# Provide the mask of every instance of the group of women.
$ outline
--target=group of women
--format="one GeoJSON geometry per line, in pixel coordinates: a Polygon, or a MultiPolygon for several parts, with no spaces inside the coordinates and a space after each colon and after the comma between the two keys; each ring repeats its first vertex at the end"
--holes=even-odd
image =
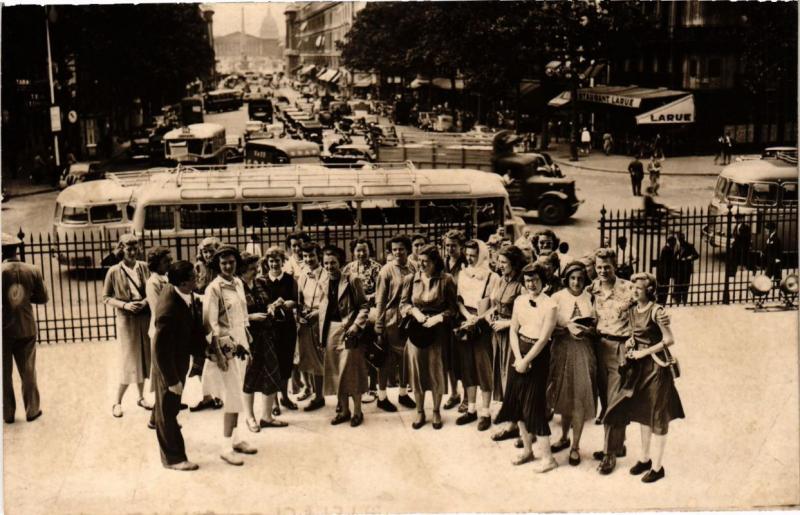
{"type": "MultiPolygon", "coordinates": [[[[418,412],[411,426],[418,430],[427,424],[426,391],[432,394],[431,426],[440,430],[444,423],[441,410],[459,407],[458,426],[477,422],[478,431],[487,431],[493,423],[504,425],[491,439],[498,441],[514,439],[523,452],[512,461],[517,466],[542,458],[533,467],[543,473],[559,466],[553,455],[569,448],[567,463],[574,466],[581,462],[580,443],[584,424],[596,416],[598,394],[598,364],[595,345],[597,315],[589,286],[594,276],[594,259],[560,263],[555,235],[550,230],[533,236],[529,245],[490,237],[489,245],[452,230],[443,236],[440,247],[429,242],[424,234],[394,237],[387,245],[387,263],[377,263],[371,241],[359,237],[349,245],[353,261],[347,263],[344,250],[331,246],[321,248],[304,233],[291,234],[285,248],[271,247],[260,257],[208,238],[201,242],[197,263],[198,293],[204,293],[204,320],[210,335],[208,359],[193,366],[193,374],[202,376],[204,399],[192,409],[225,408],[223,461],[237,465],[243,463],[239,454],[253,454],[255,449],[233,434],[241,411],[250,432],[288,425],[279,419],[280,407],[299,409],[287,394],[290,383],[298,401],[310,399],[306,412],[324,407],[326,395],[336,395],[337,405],[331,424],[363,424],[362,400],[374,381],[366,355],[367,347],[384,347],[390,357],[396,353],[398,370],[380,370],[379,409],[397,411],[385,395],[387,381],[397,383],[399,403],[418,412]],[[560,414],[561,438],[550,444],[552,415],[560,414]],[[493,421],[490,412],[491,400],[503,402],[493,421]],[[262,393],[260,416],[254,411],[254,393],[262,393]],[[464,403],[457,388],[460,381],[464,403]]],[[[658,380],[631,380],[612,412],[616,423],[639,422],[644,426],[658,425],[656,434],[665,435],[669,420],[683,415],[664,407],[678,399],[669,369],[649,363],[647,348],[673,343],[661,307],[654,307],[655,278],[647,274],[635,276],[630,356],[658,380]],[[660,309],[661,319],[646,315],[660,309]]],[[[136,239],[127,235],[125,260],[111,269],[106,280],[106,298],[119,312],[123,385],[137,382],[140,392],[139,406],[147,408],[141,387],[148,374],[150,352],[144,308],[158,298],[149,292],[162,282],[170,257],[164,249],[150,250],[149,273],[136,259],[136,239]]],[[[119,417],[125,386],[121,386],[112,414],[119,417]]]]}

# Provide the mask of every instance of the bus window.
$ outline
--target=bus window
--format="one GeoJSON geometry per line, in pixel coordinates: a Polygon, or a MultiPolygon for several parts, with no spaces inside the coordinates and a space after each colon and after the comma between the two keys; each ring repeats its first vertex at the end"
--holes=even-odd
{"type": "Polygon", "coordinates": [[[149,230],[170,230],[175,228],[174,219],[175,206],[147,206],[145,209],[144,229],[149,230]]]}
{"type": "Polygon", "coordinates": [[[784,202],[782,202],[784,207],[797,207],[798,203],[798,193],[797,188],[798,184],[796,183],[787,182],[782,185],[783,193],[782,197],[784,202]]]}
{"type": "Polygon", "coordinates": [[[304,227],[313,226],[353,226],[356,222],[356,214],[355,210],[346,204],[341,202],[334,203],[321,203],[307,204],[302,206],[302,223],[304,227]]]}
{"type": "Polygon", "coordinates": [[[414,211],[413,204],[409,205],[398,205],[397,201],[377,201],[363,202],[361,206],[361,224],[365,226],[382,225],[402,225],[413,224],[414,211]]]}
{"type": "Polygon", "coordinates": [[[242,222],[244,227],[294,227],[296,223],[294,212],[290,204],[282,203],[247,203],[242,206],[242,222]]]}
{"type": "Polygon", "coordinates": [[[724,201],[725,192],[727,187],[728,182],[726,178],[722,177],[719,177],[716,185],[714,195],[716,199],[720,201],[724,201]]]}
{"type": "Polygon", "coordinates": [[[90,218],[93,223],[102,223],[117,222],[122,220],[122,211],[120,207],[114,204],[107,205],[101,205],[90,207],[90,218]]]}
{"type": "Polygon", "coordinates": [[[503,216],[504,200],[501,198],[488,198],[486,199],[478,199],[477,204],[477,221],[479,226],[488,225],[501,226],[503,223],[503,216]]]}
{"type": "Polygon", "coordinates": [[[734,204],[742,204],[746,203],[748,197],[749,189],[749,184],[743,184],[730,181],[727,197],[727,200],[734,204]]]}
{"type": "Polygon", "coordinates": [[[65,206],[63,210],[62,217],[62,222],[75,224],[78,223],[87,223],[89,219],[88,210],[84,207],[69,207],[65,206]]]}
{"type": "Polygon", "coordinates": [[[126,210],[127,220],[132,221],[135,213],[135,205],[133,204],[127,204],[126,206],[126,210]]]}
{"type": "Polygon", "coordinates": [[[227,203],[221,204],[212,204],[184,205],[180,206],[180,224],[182,228],[188,229],[224,228],[235,227],[237,223],[236,216],[236,211],[235,207],[227,203]]]}
{"type": "Polygon", "coordinates": [[[751,189],[751,204],[754,206],[758,206],[762,207],[767,206],[774,206],[777,204],[778,190],[778,185],[773,183],[753,183],[751,189]]]}
{"type": "Polygon", "coordinates": [[[424,224],[458,222],[466,222],[470,223],[472,219],[471,214],[471,200],[445,199],[447,200],[433,200],[429,201],[424,205],[420,202],[420,223],[424,224]]]}

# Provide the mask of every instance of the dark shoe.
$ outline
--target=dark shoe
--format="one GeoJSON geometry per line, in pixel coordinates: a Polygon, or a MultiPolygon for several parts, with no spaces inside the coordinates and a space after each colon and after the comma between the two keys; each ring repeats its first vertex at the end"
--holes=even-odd
{"type": "Polygon", "coordinates": [[[601,425],[603,424],[602,419],[602,417],[597,417],[595,420],[595,425],[601,425]]]}
{"type": "Polygon", "coordinates": [[[652,483],[661,479],[665,477],[665,470],[663,466],[662,466],[659,471],[655,471],[651,469],[649,472],[642,477],[642,482],[647,483],[652,483]]]}
{"type": "Polygon", "coordinates": [[[286,422],[274,419],[270,421],[268,421],[261,419],[259,422],[259,428],[279,428],[286,427],[289,425],[286,422]]]}
{"type": "Polygon", "coordinates": [[[351,414],[349,413],[345,414],[339,413],[332,419],[331,424],[332,425],[338,425],[346,422],[350,420],[351,418],[351,414]]]}
{"type": "Polygon", "coordinates": [[[399,395],[398,400],[399,404],[407,408],[411,409],[415,409],[416,407],[416,403],[410,396],[406,395],[399,395]]]}
{"type": "Polygon", "coordinates": [[[515,442],[515,448],[522,448],[524,447],[524,443],[522,439],[523,438],[517,438],[515,442]]]}
{"type": "Polygon", "coordinates": [[[354,414],[350,422],[351,427],[357,427],[363,423],[364,418],[363,413],[354,414]]]}
{"type": "Polygon", "coordinates": [[[201,411],[207,409],[214,409],[215,405],[214,400],[210,399],[203,399],[196,405],[190,408],[190,412],[196,412],[201,411]]]}
{"type": "MultiPolygon", "coordinates": [[[[605,456],[604,451],[595,451],[593,454],[593,458],[598,461],[602,460],[605,456]]],[[[623,446],[621,450],[617,451],[616,456],[617,458],[621,458],[626,456],[627,452],[626,451],[626,446],[623,446]]]]}
{"type": "Polygon", "coordinates": [[[434,410],[433,415],[432,427],[436,430],[440,430],[443,426],[443,422],[441,418],[441,415],[439,411],[434,410]]]}
{"type": "Polygon", "coordinates": [[[29,422],[31,422],[35,420],[40,417],[43,413],[42,410],[40,410],[35,414],[31,416],[27,417],[26,416],[26,421],[29,422]]]}
{"type": "Polygon", "coordinates": [[[281,413],[280,406],[279,404],[275,404],[272,411],[273,416],[280,416],[281,413]]]}
{"type": "Polygon", "coordinates": [[[578,451],[572,448],[569,454],[568,463],[572,466],[576,466],[580,464],[581,460],[580,455],[578,451]]]}
{"type": "Polygon", "coordinates": [[[7,424],[13,424],[15,420],[16,419],[12,416],[13,417],[8,417],[4,418],[4,422],[7,424]]]}
{"type": "Polygon", "coordinates": [[[491,425],[491,421],[490,417],[479,417],[477,428],[481,432],[485,431],[489,429],[491,425]]]}
{"type": "Polygon", "coordinates": [[[608,475],[614,471],[616,464],[616,458],[612,455],[606,455],[603,459],[598,467],[598,470],[601,475],[608,475]]]}
{"type": "Polygon", "coordinates": [[[290,410],[297,410],[298,406],[287,397],[283,396],[280,401],[280,404],[290,410]]]}
{"type": "Polygon", "coordinates": [[[222,400],[218,398],[214,398],[213,401],[213,409],[217,410],[221,409],[224,405],[223,401],[222,400]]]}
{"type": "Polygon", "coordinates": [[[461,400],[460,396],[456,395],[457,396],[450,396],[446,402],[443,407],[446,410],[452,409],[460,404],[461,400]]]}
{"type": "Polygon", "coordinates": [[[652,465],[652,460],[649,460],[645,462],[636,461],[638,462],[634,466],[630,468],[630,475],[638,475],[643,473],[651,469],[652,465]]]}
{"type": "Polygon", "coordinates": [[[148,428],[152,430],[154,430],[156,429],[156,425],[155,424],[152,420],[148,422],[148,428]]]}
{"type": "Polygon", "coordinates": [[[456,419],[456,425],[465,425],[473,422],[478,419],[477,413],[471,413],[467,412],[456,419]]]}
{"type": "Polygon", "coordinates": [[[188,409],[188,405],[183,403],[180,403],[179,408],[179,410],[184,410],[188,409]]]}
{"type": "Polygon", "coordinates": [[[414,422],[412,424],[412,428],[416,430],[420,429],[422,427],[426,424],[426,417],[424,412],[418,412],[418,419],[414,422]]]}
{"type": "Polygon", "coordinates": [[[397,407],[392,403],[388,399],[378,400],[376,404],[377,407],[382,410],[390,413],[397,412],[397,407]]]}
{"type": "Polygon", "coordinates": [[[551,446],[551,452],[556,453],[561,451],[570,447],[571,443],[569,438],[561,439],[551,446]]]}
{"type": "Polygon", "coordinates": [[[324,398],[320,397],[312,399],[310,403],[304,408],[304,411],[309,412],[317,410],[325,406],[325,402],[324,398]]]}
{"type": "Polygon", "coordinates": [[[468,404],[466,400],[465,398],[465,400],[461,402],[461,403],[458,407],[458,412],[461,413],[467,413],[468,411],[468,404]]]}
{"type": "Polygon", "coordinates": [[[517,426],[512,429],[504,429],[499,432],[492,435],[492,440],[497,442],[519,437],[519,430],[517,426]]]}

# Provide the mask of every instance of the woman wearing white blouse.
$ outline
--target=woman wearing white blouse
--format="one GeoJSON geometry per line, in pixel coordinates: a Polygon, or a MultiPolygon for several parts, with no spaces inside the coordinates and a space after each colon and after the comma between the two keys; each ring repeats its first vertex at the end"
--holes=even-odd
{"type": "Polygon", "coordinates": [[[563,278],[566,288],[555,293],[552,297],[558,308],[557,321],[551,353],[550,380],[550,407],[561,416],[562,436],[552,447],[552,452],[559,452],[570,446],[569,431],[571,426],[573,439],[569,457],[569,465],[577,466],[580,462],[579,446],[584,423],[593,418],[596,408],[595,401],[597,393],[596,374],[597,364],[592,345],[593,321],[595,317],[591,296],[585,289],[588,279],[586,268],[580,262],[571,262],[564,269],[563,278]]]}
{"type": "Polygon", "coordinates": [[[547,272],[541,264],[531,264],[522,269],[524,284],[529,293],[520,295],[514,302],[510,331],[510,343],[514,359],[509,375],[502,407],[497,417],[497,422],[517,421],[524,444],[524,452],[511,463],[519,465],[533,461],[532,432],[536,435],[541,448],[542,460],[536,471],[541,473],[549,471],[558,466],[551,453],[547,415],[546,396],[550,362],[550,337],[555,326],[557,308],[554,302],[542,292],[547,272]]]}

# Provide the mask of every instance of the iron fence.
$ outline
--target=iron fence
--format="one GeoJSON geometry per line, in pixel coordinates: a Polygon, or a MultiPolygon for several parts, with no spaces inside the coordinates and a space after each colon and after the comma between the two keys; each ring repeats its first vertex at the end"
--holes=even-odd
{"type": "MultiPolygon", "coordinates": [[[[23,241],[19,252],[23,260],[36,266],[42,274],[51,299],[47,304],[34,306],[40,343],[52,343],[116,339],[116,334],[114,309],[103,303],[103,281],[108,267],[121,259],[115,250],[123,229],[86,232],[57,239],[50,234],[26,235],[20,232],[19,236],[23,241]]],[[[248,244],[258,246],[262,252],[272,245],[284,246],[286,237],[296,229],[292,227],[257,227],[244,229],[231,228],[197,229],[188,234],[175,235],[174,231],[151,231],[142,235],[142,260],[150,248],[161,246],[171,249],[174,259],[196,260],[199,241],[208,236],[216,236],[223,242],[244,250],[248,244]]],[[[386,245],[396,234],[426,233],[432,241],[438,241],[449,229],[461,229],[471,236],[473,227],[465,221],[446,221],[429,224],[400,223],[378,226],[330,225],[323,218],[318,225],[312,225],[302,228],[320,245],[335,245],[344,248],[349,260],[353,258],[348,243],[357,236],[363,236],[373,243],[377,260],[385,260],[386,245]]]]}
{"type": "Polygon", "coordinates": [[[768,209],[740,212],[733,206],[724,213],[717,212],[713,206],[707,209],[676,210],[658,209],[649,213],[639,210],[608,211],[603,207],[599,221],[600,245],[616,247],[620,266],[624,272],[652,272],[659,281],[659,301],[670,304],[700,305],[750,302],[755,300],[751,287],[752,280],[759,275],[768,275],[773,281],[773,288],[764,296],[764,300],[776,300],[780,297],[779,284],[782,278],[798,271],[797,235],[798,229],[798,208],[768,209]],[[771,224],[775,224],[775,232],[769,246],[771,224]],[[683,235],[683,242],[674,242],[669,238],[683,235]]]}

